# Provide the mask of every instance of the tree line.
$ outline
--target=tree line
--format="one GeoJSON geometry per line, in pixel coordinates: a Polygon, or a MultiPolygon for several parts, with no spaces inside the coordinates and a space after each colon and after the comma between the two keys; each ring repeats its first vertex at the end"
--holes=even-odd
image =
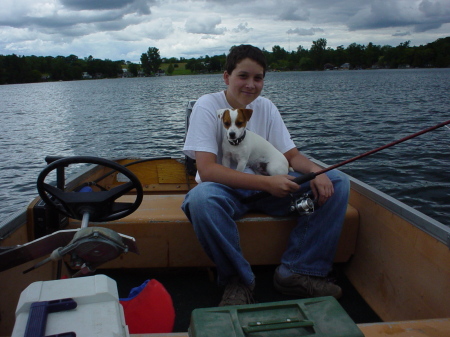
{"type": "MultiPolygon", "coordinates": [[[[435,67],[439,68],[450,67],[450,37],[438,39],[434,42],[419,46],[410,46],[410,41],[404,42],[395,47],[387,45],[382,46],[371,43],[364,45],[353,43],[346,47],[340,45],[335,49],[327,47],[327,40],[322,38],[312,42],[311,48],[307,49],[300,45],[296,50],[290,52],[277,45],[270,51],[263,49],[270,70],[295,71],[307,71],[333,69],[344,67],[352,69],[384,68],[388,69],[405,68],[428,68],[435,67]]],[[[196,59],[182,60],[186,63],[186,68],[194,72],[217,72],[222,71],[226,55],[207,56],[196,59]]],[[[167,60],[173,63],[177,59],[167,60]]]]}
{"type": "Polygon", "coordinates": [[[42,57],[34,56],[18,56],[14,54],[4,56],[0,54],[0,84],[29,83],[47,81],[59,81],[78,80],[84,77],[91,78],[116,77],[122,73],[122,65],[125,61],[116,61],[96,59],[91,56],[87,58],[81,59],[75,55],[51,57],[53,56],[42,57]]]}
{"type": "MultiPolygon", "coordinates": [[[[161,58],[158,49],[154,47],[150,47],[147,52],[143,53],[138,64],[123,60],[116,61],[96,59],[91,56],[84,58],[80,58],[75,55],[63,56],[34,56],[0,55],[0,84],[28,83],[32,82],[68,80],[79,80],[85,78],[96,78],[130,76],[149,76],[161,73],[161,65],[165,63],[166,73],[170,75],[174,72],[180,63],[185,64],[185,68],[192,73],[211,73],[223,71],[226,55],[204,56],[197,58],[161,58]]],[[[450,67],[450,37],[445,37],[422,46],[410,46],[410,41],[404,42],[395,47],[387,45],[382,46],[371,43],[364,45],[353,43],[346,47],[340,45],[335,49],[327,47],[327,40],[322,38],[314,41],[309,49],[299,46],[294,51],[288,51],[277,45],[272,47],[271,51],[263,49],[270,69],[283,71],[292,70],[304,71],[345,68],[352,69],[383,68],[401,68],[450,67]]]]}

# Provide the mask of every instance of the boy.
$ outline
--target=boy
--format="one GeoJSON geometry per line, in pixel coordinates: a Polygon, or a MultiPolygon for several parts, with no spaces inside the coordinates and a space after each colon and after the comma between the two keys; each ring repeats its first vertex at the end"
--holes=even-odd
{"type": "Polygon", "coordinates": [[[250,45],[242,45],[232,48],[227,58],[225,71],[223,76],[227,89],[221,92],[205,95],[198,99],[194,106],[184,147],[185,154],[196,160],[198,185],[188,193],[182,206],[183,210],[193,225],[196,234],[205,251],[217,267],[218,284],[226,287],[220,305],[234,305],[254,303],[253,294],[255,278],[250,265],[243,256],[240,248],[238,231],[235,221],[251,210],[258,210],[275,216],[288,214],[292,199],[312,190],[319,206],[311,216],[299,216],[297,225],[290,234],[288,246],[274,275],[274,286],[281,293],[303,297],[329,296],[340,297],[342,292],[339,286],[328,282],[326,278],[331,268],[348,202],[349,182],[345,175],[337,171],[331,171],[299,186],[292,181],[293,177],[312,172],[318,172],[320,168],[300,153],[293,142],[277,108],[271,101],[260,96],[267,67],[264,55],[260,49],[250,45]],[[248,108],[254,111],[247,128],[265,138],[284,154],[294,171],[289,175],[263,176],[254,174],[248,167],[243,173],[221,165],[222,155],[221,144],[223,137],[223,127],[215,111],[224,108],[248,108]],[[273,196],[244,205],[241,200],[259,191],[266,191],[273,196]]]}

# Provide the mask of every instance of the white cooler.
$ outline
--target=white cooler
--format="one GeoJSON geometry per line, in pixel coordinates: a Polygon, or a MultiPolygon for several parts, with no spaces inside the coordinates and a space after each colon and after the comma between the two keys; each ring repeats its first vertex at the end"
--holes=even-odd
{"type": "MultiPolygon", "coordinates": [[[[61,280],[36,282],[29,285],[21,294],[16,311],[16,320],[12,337],[24,337],[31,308],[33,324],[36,325],[39,317],[46,316],[45,330],[42,336],[57,335],[71,332],[75,333],[67,336],[88,337],[129,337],[128,329],[125,323],[123,309],[119,301],[116,281],[104,275],[98,275],[85,277],[61,280]],[[58,305],[64,307],[65,303],[70,308],[72,301],[76,302],[76,308],[54,312],[50,312],[58,305]],[[49,313],[45,315],[47,304],[49,305],[49,313]]],[[[34,331],[33,337],[42,337],[34,331]]]]}

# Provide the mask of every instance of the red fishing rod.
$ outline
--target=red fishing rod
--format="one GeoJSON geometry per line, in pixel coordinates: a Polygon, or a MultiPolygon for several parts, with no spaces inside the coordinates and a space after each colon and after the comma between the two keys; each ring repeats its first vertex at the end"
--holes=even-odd
{"type": "MultiPolygon", "coordinates": [[[[380,151],[393,146],[431,131],[444,126],[450,124],[450,120],[443,122],[436,125],[415,133],[380,147],[359,155],[352,158],[339,163],[328,167],[317,172],[312,172],[293,179],[293,181],[299,185],[305,182],[309,181],[313,179],[317,176],[352,162],[380,151]]],[[[248,203],[256,201],[271,195],[267,192],[260,192],[242,200],[244,203],[248,203]]]]}

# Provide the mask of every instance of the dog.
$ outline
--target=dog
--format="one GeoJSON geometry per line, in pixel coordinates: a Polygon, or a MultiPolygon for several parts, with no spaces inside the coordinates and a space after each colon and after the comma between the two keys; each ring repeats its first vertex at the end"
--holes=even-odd
{"type": "Polygon", "coordinates": [[[253,109],[221,109],[217,111],[218,118],[222,120],[225,131],[222,144],[223,157],[222,164],[230,169],[231,160],[234,160],[237,164],[236,170],[243,172],[246,166],[252,168],[257,174],[264,175],[281,175],[288,174],[289,170],[289,164],[285,156],[266,140],[255,133],[246,129],[246,126],[252,115],[253,109]]]}

